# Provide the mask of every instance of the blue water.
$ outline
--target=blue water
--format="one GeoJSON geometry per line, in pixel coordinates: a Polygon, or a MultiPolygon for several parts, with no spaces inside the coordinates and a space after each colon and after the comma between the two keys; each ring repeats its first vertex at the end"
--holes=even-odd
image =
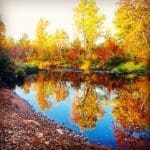
{"type": "MultiPolygon", "coordinates": [[[[36,112],[40,113],[45,116],[46,116],[51,119],[60,124],[61,124],[77,133],[80,133],[90,141],[94,143],[101,144],[108,146],[114,149],[117,149],[117,140],[114,134],[113,127],[114,129],[113,123],[117,121],[115,119],[112,114],[112,110],[115,105],[113,101],[114,98],[117,97],[117,92],[114,90],[111,92],[107,90],[108,89],[103,86],[98,86],[94,87],[95,91],[98,95],[105,96],[97,100],[101,103],[107,99],[109,103],[107,104],[109,105],[102,105],[102,108],[104,112],[104,116],[98,120],[97,119],[95,127],[88,129],[81,130],[78,124],[73,121],[72,116],[72,107],[74,100],[75,96],[78,95],[80,96],[83,95],[83,89],[86,89],[85,84],[81,83],[81,85],[78,90],[72,86],[70,82],[68,80],[65,85],[68,89],[68,93],[67,97],[63,100],[57,103],[54,95],[50,95],[47,99],[48,102],[52,104],[51,108],[42,111],[37,101],[37,91],[32,87],[34,86],[30,85],[29,92],[27,93],[26,94],[22,87],[16,86],[15,90],[14,90],[18,95],[26,100],[33,108],[36,112]]],[[[150,134],[149,131],[144,131],[140,133],[136,132],[132,133],[134,134],[132,135],[138,139],[141,135],[142,133],[145,137],[145,135],[150,138],[150,134]]]]}
{"type": "MultiPolygon", "coordinates": [[[[76,124],[73,122],[71,117],[72,113],[72,106],[73,98],[71,98],[75,96],[75,91],[71,86],[69,89],[69,94],[67,98],[65,100],[58,103],[49,109],[42,111],[41,110],[36,100],[36,91],[32,90],[32,88],[31,87],[29,93],[25,93],[23,89],[22,88],[17,86],[15,90],[16,94],[23,98],[32,106],[35,111],[39,113],[39,112],[58,123],[63,124],[63,125],[77,133],[80,133],[92,142],[107,145],[112,147],[116,147],[115,137],[114,137],[112,129],[112,123],[114,120],[113,116],[111,113],[112,107],[114,106],[108,106],[104,108],[105,114],[105,116],[97,122],[95,127],[92,129],[88,129],[81,131],[77,124],[76,124]]],[[[50,97],[49,100],[54,101],[54,97],[50,97]]],[[[97,92],[98,90],[101,94],[102,92],[102,90],[97,88],[97,92]]]]}

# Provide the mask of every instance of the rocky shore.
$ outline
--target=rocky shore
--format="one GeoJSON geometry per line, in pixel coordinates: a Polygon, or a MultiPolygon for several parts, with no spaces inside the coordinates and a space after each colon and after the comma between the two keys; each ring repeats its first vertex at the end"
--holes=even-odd
{"type": "Polygon", "coordinates": [[[95,150],[109,150],[106,147],[89,143],[86,139],[80,135],[78,135],[62,126],[55,123],[54,121],[50,120],[43,116],[34,112],[31,106],[21,98],[15,94],[12,90],[5,88],[0,88],[0,150],[35,150],[33,149],[40,150],[95,150]]]}

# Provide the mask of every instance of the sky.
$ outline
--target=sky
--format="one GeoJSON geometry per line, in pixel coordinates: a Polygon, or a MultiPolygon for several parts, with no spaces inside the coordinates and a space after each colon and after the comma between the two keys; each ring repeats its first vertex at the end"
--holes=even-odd
{"type": "MultiPolygon", "coordinates": [[[[12,37],[16,39],[22,38],[21,37],[23,33],[27,33],[30,39],[34,38],[37,23],[41,17],[42,18],[49,20],[50,23],[48,31],[53,33],[56,28],[63,28],[68,34],[70,38],[76,38],[74,37],[78,35],[75,31],[75,27],[73,24],[73,12],[75,8],[78,4],[80,0],[0,0],[0,15],[2,19],[2,20],[6,26],[6,34],[8,37],[12,37]]],[[[116,4],[117,0],[96,0],[97,5],[105,15],[106,19],[104,23],[104,26],[113,30],[114,32],[114,28],[112,22],[117,5],[116,4]]]]}

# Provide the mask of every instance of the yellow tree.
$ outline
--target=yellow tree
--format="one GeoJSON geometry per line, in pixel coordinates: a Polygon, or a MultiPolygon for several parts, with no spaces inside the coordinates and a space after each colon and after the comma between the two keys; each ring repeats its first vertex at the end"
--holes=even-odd
{"type": "Polygon", "coordinates": [[[124,48],[127,54],[131,54],[129,55],[133,57],[131,58],[136,58],[136,60],[145,62],[144,61],[144,59],[147,63],[148,58],[149,60],[150,48],[149,44],[150,42],[150,29],[149,31],[150,26],[149,21],[150,23],[150,16],[149,14],[150,6],[147,1],[143,0],[133,0],[135,1],[129,0],[121,0],[119,4],[119,8],[117,12],[116,11],[116,16],[114,21],[118,30],[118,35],[121,43],[120,43],[124,48]]]}
{"type": "Polygon", "coordinates": [[[55,40],[57,47],[58,54],[60,59],[60,64],[64,62],[63,55],[64,55],[64,51],[67,47],[68,43],[68,36],[66,32],[62,29],[57,29],[54,35],[55,40]]]}
{"type": "Polygon", "coordinates": [[[13,38],[11,37],[10,37],[6,39],[6,43],[5,44],[6,48],[10,50],[13,49],[14,45],[15,47],[15,42],[13,38]]]}
{"type": "Polygon", "coordinates": [[[37,25],[36,30],[36,37],[34,42],[35,44],[36,50],[37,48],[37,54],[38,52],[37,56],[39,60],[43,60],[46,55],[47,50],[46,46],[48,33],[46,32],[47,26],[48,28],[49,22],[47,20],[41,19],[40,19],[37,25]]]}
{"type": "Polygon", "coordinates": [[[1,49],[4,45],[5,41],[5,26],[3,22],[2,22],[0,18],[0,47],[1,49]]]}
{"type": "Polygon", "coordinates": [[[78,5],[75,9],[74,14],[74,21],[78,31],[81,35],[81,36],[84,41],[84,46],[87,51],[87,59],[90,59],[91,57],[91,50],[93,47],[95,43],[95,42],[100,35],[100,29],[102,28],[102,24],[104,20],[104,16],[100,11],[100,10],[96,5],[95,0],[80,0],[79,4],[78,5]]]}
{"type": "Polygon", "coordinates": [[[22,37],[19,42],[20,42],[20,44],[22,48],[23,49],[25,50],[29,50],[30,46],[30,41],[27,34],[25,33],[21,35],[23,36],[22,37]]]}
{"type": "Polygon", "coordinates": [[[49,34],[47,38],[47,43],[46,44],[48,53],[49,51],[49,55],[50,61],[49,59],[50,64],[54,65],[55,63],[55,62],[57,55],[57,47],[55,39],[55,36],[50,34],[49,34]]]}

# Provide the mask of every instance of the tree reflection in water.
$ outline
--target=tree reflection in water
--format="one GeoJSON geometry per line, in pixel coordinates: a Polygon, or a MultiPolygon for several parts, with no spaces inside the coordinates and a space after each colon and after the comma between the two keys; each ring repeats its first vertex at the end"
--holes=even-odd
{"type": "Polygon", "coordinates": [[[72,107],[72,112],[73,120],[76,124],[77,123],[81,130],[87,129],[91,129],[95,127],[97,121],[104,116],[104,112],[100,104],[97,100],[97,94],[95,90],[95,87],[90,83],[90,79],[87,79],[84,84],[82,89],[83,91],[82,95],[80,96],[77,95],[74,100],[72,107]]]}
{"type": "Polygon", "coordinates": [[[51,107],[51,103],[49,101],[48,103],[49,93],[49,86],[50,84],[48,80],[46,80],[45,76],[41,73],[39,74],[38,74],[37,78],[33,85],[33,88],[36,92],[36,96],[37,102],[41,110],[44,111],[45,109],[49,109],[51,107]]]}
{"type": "Polygon", "coordinates": [[[124,85],[118,89],[118,96],[115,100],[115,107],[114,107],[112,112],[116,120],[114,124],[114,133],[116,137],[118,145],[120,150],[129,149],[149,149],[147,148],[150,147],[150,145],[148,141],[148,137],[147,139],[143,137],[144,135],[138,133],[146,132],[146,131],[150,130],[150,117],[149,119],[150,113],[150,91],[149,82],[148,78],[143,78],[143,77],[129,83],[129,84],[124,85]]]}
{"type": "Polygon", "coordinates": [[[146,138],[144,133],[149,133],[150,127],[150,92],[150,82],[148,77],[140,77],[132,79],[115,78],[109,75],[92,73],[88,74],[73,72],[69,72],[65,73],[61,72],[41,72],[36,76],[31,77],[26,80],[23,86],[24,92],[27,93],[32,89],[36,94],[36,98],[38,105],[42,111],[49,109],[67,99],[71,96],[71,104],[72,110],[71,114],[73,122],[77,124],[80,130],[93,129],[96,127],[96,123],[103,118],[105,118],[105,114],[104,110],[106,107],[113,106],[112,110],[112,114],[115,119],[113,123],[113,133],[116,139],[118,145],[118,149],[122,150],[131,149],[131,150],[138,149],[147,149],[147,147],[150,147],[147,136],[146,138]],[[117,97],[111,99],[111,93],[115,92],[117,97]],[[76,95],[71,95],[70,91],[70,90],[76,92],[76,95]],[[97,89],[103,91],[103,94],[99,93],[97,89]]]}

